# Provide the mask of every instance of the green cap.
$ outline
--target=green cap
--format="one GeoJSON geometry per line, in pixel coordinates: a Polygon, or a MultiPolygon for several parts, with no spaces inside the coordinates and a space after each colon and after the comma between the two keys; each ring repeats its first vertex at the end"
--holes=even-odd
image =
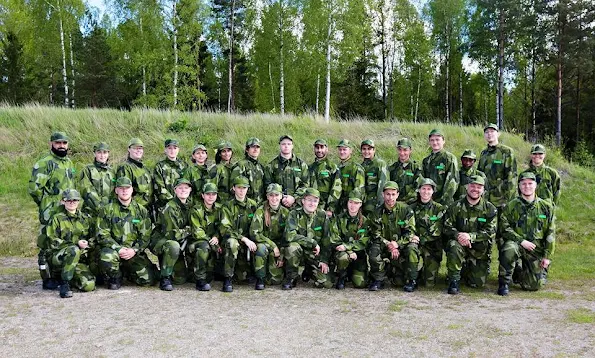
{"type": "Polygon", "coordinates": [[[121,177],[116,180],[116,187],[131,187],[132,185],[132,183],[130,179],[126,177],[121,177]]]}
{"type": "Polygon", "coordinates": [[[144,145],[141,139],[139,138],[132,138],[128,143],[128,147],[137,146],[144,147],[144,145]]]}
{"type": "Polygon", "coordinates": [[[361,203],[362,201],[363,203],[363,196],[359,189],[355,189],[351,191],[349,195],[348,200],[361,203]]]}
{"type": "Polygon", "coordinates": [[[171,145],[175,146],[179,146],[179,141],[175,139],[166,139],[164,143],[164,147],[166,148],[171,145]]]}
{"type": "Polygon", "coordinates": [[[93,150],[94,152],[101,151],[110,151],[110,148],[108,144],[104,142],[99,142],[94,145],[93,150]]]}
{"type": "Polygon", "coordinates": [[[435,136],[435,135],[438,136],[442,136],[444,139],[444,135],[440,129],[432,129],[429,134],[428,137],[435,136]]]}
{"type": "Polygon", "coordinates": [[[285,139],[288,139],[292,141],[293,143],[293,138],[289,135],[285,134],[287,135],[282,135],[279,139],[279,143],[285,139]]]}
{"type": "Polygon", "coordinates": [[[522,173],[519,176],[519,182],[525,179],[530,179],[534,181],[536,181],[536,177],[534,173],[532,172],[527,171],[522,173]]]}
{"type": "Polygon", "coordinates": [[[198,150],[202,150],[206,152],[207,150],[206,146],[202,144],[197,144],[193,149],[192,154],[193,154],[198,150]]]}
{"type": "Polygon", "coordinates": [[[217,193],[218,191],[217,185],[213,183],[209,182],[203,185],[202,192],[206,194],[209,193],[217,193]]]}
{"type": "Polygon", "coordinates": [[[337,147],[346,147],[350,148],[352,147],[350,141],[347,139],[341,139],[338,144],[337,147]]]}
{"type": "Polygon", "coordinates": [[[243,187],[250,187],[249,180],[249,179],[241,175],[234,178],[233,183],[234,186],[243,187]]]}
{"type": "Polygon", "coordinates": [[[67,189],[62,193],[62,197],[64,201],[68,201],[75,200],[80,201],[81,199],[80,193],[77,190],[73,189],[67,189]]]}
{"type": "Polygon", "coordinates": [[[51,134],[50,140],[51,142],[60,141],[68,142],[69,140],[68,136],[63,132],[55,132],[51,134]]]}
{"type": "Polygon", "coordinates": [[[541,144],[536,144],[531,147],[531,154],[545,154],[546,152],[545,146],[544,146],[541,144]]]}
{"type": "Polygon", "coordinates": [[[408,138],[400,138],[397,143],[397,147],[406,148],[412,148],[412,144],[410,139],[408,138]]]}
{"type": "Polygon", "coordinates": [[[476,155],[473,150],[469,149],[465,149],[461,157],[462,158],[467,158],[471,159],[476,160],[476,155]]]}
{"type": "Polygon", "coordinates": [[[272,183],[267,186],[266,193],[269,194],[273,193],[278,194],[282,194],[282,187],[280,184],[274,183],[272,183]]]}
{"type": "Polygon", "coordinates": [[[178,185],[186,184],[190,186],[191,186],[191,181],[185,178],[178,178],[175,183],[174,188],[180,186],[178,185]]]}
{"type": "Polygon", "coordinates": [[[486,125],[483,130],[484,130],[484,132],[488,129],[493,129],[497,131],[499,131],[498,125],[493,123],[490,123],[486,125]]]}
{"type": "Polygon", "coordinates": [[[250,137],[246,142],[245,147],[257,146],[260,147],[261,145],[261,140],[255,137],[250,137]]]}
{"type": "Polygon", "coordinates": [[[232,145],[231,142],[227,141],[221,141],[217,146],[217,151],[220,151],[224,149],[232,149],[232,145]]]}
{"type": "Polygon", "coordinates": [[[317,189],[308,187],[304,190],[303,197],[308,196],[313,196],[317,198],[320,198],[320,193],[317,189]]]}
{"type": "Polygon", "coordinates": [[[485,181],[483,177],[478,175],[475,175],[470,177],[470,184],[479,184],[485,186],[485,181]]]}
{"type": "Polygon", "coordinates": [[[436,188],[436,184],[432,179],[428,178],[424,178],[419,182],[418,187],[418,189],[425,185],[429,185],[433,187],[434,191],[436,188]]]}
{"type": "Polygon", "coordinates": [[[371,139],[366,139],[361,142],[360,149],[363,145],[367,145],[374,148],[375,146],[375,144],[373,140],[371,139]]]}
{"type": "Polygon", "coordinates": [[[383,191],[390,189],[393,189],[399,191],[399,188],[397,183],[393,181],[387,181],[384,186],[383,189],[383,191]]]}
{"type": "Polygon", "coordinates": [[[328,146],[328,145],[326,141],[327,140],[322,139],[318,139],[314,142],[314,146],[319,145],[328,146]]]}

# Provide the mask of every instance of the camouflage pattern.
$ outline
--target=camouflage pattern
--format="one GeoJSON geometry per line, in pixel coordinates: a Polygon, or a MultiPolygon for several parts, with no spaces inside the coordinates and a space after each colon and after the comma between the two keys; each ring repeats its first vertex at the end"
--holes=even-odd
{"type": "Polygon", "coordinates": [[[220,232],[220,223],[229,224],[223,216],[222,204],[215,202],[212,208],[208,209],[204,204],[202,199],[195,204],[190,213],[191,237],[192,242],[188,246],[188,251],[192,264],[188,264],[193,270],[195,280],[204,280],[211,281],[213,277],[213,273],[215,266],[215,262],[219,255],[220,247],[223,243],[222,236],[220,232]],[[218,245],[210,245],[209,241],[212,237],[216,237],[220,240],[218,245]]]}
{"type": "Polygon", "coordinates": [[[343,278],[348,274],[348,270],[351,265],[351,281],[356,289],[365,287],[367,283],[368,261],[366,251],[369,239],[368,229],[369,225],[368,219],[360,213],[360,214],[352,217],[348,212],[343,212],[335,219],[335,230],[338,236],[338,241],[333,247],[343,244],[347,251],[335,251],[334,258],[337,268],[337,274],[339,278],[343,278]],[[354,261],[348,256],[352,253],[356,253],[357,257],[354,261]]]}
{"type": "Polygon", "coordinates": [[[271,208],[267,201],[256,209],[250,227],[250,239],[254,241],[257,245],[254,263],[255,276],[264,280],[268,284],[281,284],[284,277],[283,267],[280,268],[276,266],[276,261],[284,261],[284,248],[287,244],[284,237],[285,227],[289,212],[289,210],[281,205],[276,209],[271,208]],[[274,255],[273,248],[278,248],[281,254],[277,259],[274,255]]]}
{"type": "Polygon", "coordinates": [[[420,240],[419,245],[421,256],[423,260],[423,266],[421,272],[420,282],[426,286],[435,286],[438,276],[438,272],[442,261],[443,253],[443,242],[442,237],[445,208],[444,206],[431,200],[427,203],[423,203],[419,200],[409,206],[414,213],[416,228],[416,234],[420,240]]]}
{"type": "Polygon", "coordinates": [[[447,209],[443,227],[443,233],[448,241],[446,247],[448,276],[451,280],[460,281],[462,276],[466,283],[472,287],[482,287],[486,281],[489,262],[489,251],[496,235],[497,223],[497,211],[495,206],[482,197],[477,205],[471,206],[466,197],[457,201],[447,209]],[[463,247],[457,240],[457,236],[460,232],[470,234],[472,247],[463,247]],[[465,265],[466,271],[462,274],[463,265],[465,265]]]}
{"type": "Polygon", "coordinates": [[[266,200],[265,189],[266,189],[265,182],[265,168],[258,160],[251,157],[246,152],[245,158],[239,161],[233,166],[230,179],[231,183],[237,176],[244,176],[250,180],[250,186],[247,193],[247,197],[252,199],[259,203],[260,203],[266,200]]]}
{"type": "Polygon", "coordinates": [[[332,225],[322,208],[311,214],[306,213],[302,208],[290,210],[285,230],[285,237],[288,244],[285,251],[286,263],[286,279],[292,280],[298,277],[300,267],[305,267],[306,272],[311,272],[313,277],[315,286],[329,288],[333,285],[332,281],[328,274],[323,274],[318,266],[320,262],[330,264],[332,249],[332,243],[337,243],[338,239],[333,231],[332,225]],[[320,248],[320,252],[318,256],[314,256],[313,250],[318,244],[320,248]]]}
{"type": "Polygon", "coordinates": [[[133,192],[133,200],[150,211],[151,209],[153,190],[153,181],[152,176],[148,168],[141,162],[128,157],[127,160],[118,167],[116,173],[116,178],[125,177],[129,178],[131,180],[134,191],[133,192]]]}
{"type": "Polygon", "coordinates": [[[247,198],[241,202],[235,198],[223,206],[223,219],[221,223],[221,232],[224,242],[224,276],[228,278],[236,277],[240,280],[244,280],[249,276],[253,276],[252,254],[241,241],[242,237],[250,238],[250,226],[255,212],[257,208],[257,204],[254,200],[247,198]]]}
{"type": "Polygon", "coordinates": [[[217,185],[218,190],[218,194],[217,201],[223,203],[227,202],[233,195],[232,190],[232,183],[231,176],[233,164],[220,162],[210,168],[209,173],[209,177],[211,182],[217,185]]]}
{"type": "Polygon", "coordinates": [[[435,182],[437,186],[433,196],[433,200],[443,205],[448,206],[453,202],[455,194],[458,188],[459,174],[458,172],[457,159],[453,154],[443,149],[437,153],[432,153],[422,160],[422,173],[424,178],[430,178],[435,182]]]}
{"type": "Polygon", "coordinates": [[[118,278],[124,276],[139,285],[151,285],[154,280],[154,268],[144,252],[148,246],[152,230],[152,226],[147,209],[136,201],[132,201],[128,207],[124,205],[116,198],[112,203],[105,207],[100,213],[97,226],[98,243],[101,247],[100,256],[100,263],[103,274],[110,278],[118,278]],[[129,260],[123,260],[118,256],[121,248],[132,248],[137,254],[129,260]]]}
{"type": "Polygon", "coordinates": [[[399,196],[397,200],[410,204],[417,200],[417,190],[418,182],[422,177],[422,172],[420,164],[413,160],[403,163],[398,160],[389,167],[389,180],[394,181],[399,185],[399,196]]]}
{"type": "Polygon", "coordinates": [[[345,161],[341,161],[338,165],[342,184],[341,196],[337,206],[339,211],[344,210],[347,206],[349,193],[355,189],[357,189],[364,194],[365,180],[365,173],[363,167],[352,158],[350,158],[345,161]]]}
{"type": "Polygon", "coordinates": [[[341,198],[342,185],[339,168],[336,164],[331,162],[328,157],[319,160],[318,158],[308,167],[310,187],[317,189],[320,193],[320,198],[319,207],[324,210],[329,210],[337,213],[340,196],[341,198]]]}
{"type": "Polygon", "coordinates": [[[538,167],[531,164],[525,172],[531,172],[535,173],[537,185],[536,194],[539,198],[550,201],[554,206],[558,205],[560,195],[561,181],[560,176],[556,170],[544,164],[538,167]]]}
{"type": "Polygon", "coordinates": [[[459,183],[458,188],[455,195],[455,199],[458,200],[466,196],[467,194],[467,186],[471,181],[471,176],[481,176],[487,184],[488,180],[485,174],[479,170],[473,167],[466,169],[461,167],[459,170],[459,183]]]}
{"type": "Polygon", "coordinates": [[[515,197],[515,192],[517,181],[517,163],[515,158],[513,149],[500,143],[495,146],[487,146],[481,153],[477,169],[485,174],[487,180],[486,183],[484,197],[496,207],[500,208],[515,197]]]}
{"type": "Polygon", "coordinates": [[[208,170],[207,165],[199,165],[193,164],[184,169],[182,177],[189,180],[191,183],[192,188],[191,197],[192,202],[195,203],[202,201],[203,185],[210,181],[210,176],[208,170]]]}
{"type": "Polygon", "coordinates": [[[93,164],[88,165],[82,170],[77,187],[81,194],[84,201],[82,210],[92,216],[97,216],[100,209],[108,204],[114,197],[115,176],[112,168],[106,163],[101,163],[95,160],[93,164]]]}
{"type": "Polygon", "coordinates": [[[377,206],[383,204],[383,196],[382,194],[385,182],[388,180],[389,175],[387,165],[385,161],[376,156],[371,159],[365,159],[361,164],[364,170],[365,183],[364,186],[365,197],[362,209],[364,213],[370,213],[374,211],[377,206]]]}
{"type": "Polygon", "coordinates": [[[501,217],[504,240],[504,244],[500,252],[500,258],[499,279],[510,285],[511,280],[519,259],[521,260],[519,280],[522,288],[528,290],[537,290],[545,284],[548,270],[540,267],[541,259],[551,259],[555,249],[555,232],[556,228],[554,211],[554,206],[548,201],[537,197],[533,202],[529,202],[522,198],[518,197],[507,204],[501,217]],[[531,252],[523,248],[520,244],[524,239],[536,245],[535,249],[531,252]]]}
{"type": "Polygon", "coordinates": [[[265,187],[272,183],[279,183],[283,188],[283,194],[288,195],[295,196],[296,191],[300,188],[309,187],[308,165],[301,159],[292,154],[291,159],[286,159],[279,155],[270,162],[265,171],[265,187]]]}
{"type": "Polygon", "coordinates": [[[187,165],[184,161],[177,159],[173,161],[168,158],[166,158],[156,163],[153,173],[153,184],[154,204],[155,208],[160,210],[164,208],[167,203],[175,197],[174,186],[177,179],[181,177],[184,170],[186,169],[187,165]]]}

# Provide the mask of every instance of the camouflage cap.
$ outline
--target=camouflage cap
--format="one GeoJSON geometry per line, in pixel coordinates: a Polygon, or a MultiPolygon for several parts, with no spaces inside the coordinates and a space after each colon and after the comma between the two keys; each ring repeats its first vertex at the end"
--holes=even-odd
{"type": "Polygon", "coordinates": [[[393,181],[387,181],[384,186],[383,189],[383,191],[391,189],[399,191],[399,188],[397,183],[393,181]]]}
{"type": "Polygon", "coordinates": [[[366,139],[362,141],[360,145],[360,149],[363,145],[367,145],[374,148],[375,146],[375,144],[373,140],[371,139],[366,139]]]}
{"type": "Polygon", "coordinates": [[[179,141],[175,139],[166,139],[164,143],[164,147],[167,148],[169,146],[173,146],[171,145],[178,147],[179,145],[179,141]]]}
{"type": "Polygon", "coordinates": [[[273,193],[276,194],[282,194],[282,187],[280,184],[274,183],[272,183],[267,186],[266,193],[269,194],[273,193]]]}
{"type": "Polygon", "coordinates": [[[476,155],[472,149],[465,149],[461,157],[462,158],[467,158],[471,159],[476,160],[476,155]]]}
{"type": "Polygon", "coordinates": [[[351,191],[349,195],[348,200],[361,203],[362,201],[363,203],[363,196],[359,189],[355,189],[351,191]]]}
{"type": "Polygon", "coordinates": [[[190,186],[191,186],[191,181],[185,178],[178,178],[175,183],[174,188],[180,186],[178,185],[186,184],[190,186]]]}
{"type": "Polygon", "coordinates": [[[110,148],[108,144],[104,142],[98,142],[93,146],[93,150],[94,152],[101,151],[110,151],[110,148]]]}
{"type": "Polygon", "coordinates": [[[255,137],[250,137],[246,142],[245,147],[257,146],[260,147],[261,145],[261,140],[255,137]]]}
{"type": "Polygon", "coordinates": [[[428,137],[435,136],[440,136],[444,138],[444,136],[443,132],[439,129],[432,129],[429,134],[428,137]]]}
{"type": "Polygon", "coordinates": [[[518,180],[519,182],[525,179],[529,179],[535,181],[536,181],[536,177],[534,173],[532,172],[527,171],[522,173],[521,173],[518,180]]]}
{"type": "Polygon", "coordinates": [[[412,144],[410,139],[408,138],[400,138],[397,143],[397,147],[404,148],[412,148],[412,144]]]}
{"type": "Polygon", "coordinates": [[[193,154],[198,150],[202,150],[206,152],[207,150],[206,146],[203,144],[197,144],[193,149],[192,154],[193,154]]]}
{"type": "Polygon", "coordinates": [[[234,178],[233,183],[234,186],[243,187],[248,188],[246,187],[250,187],[249,179],[244,176],[241,176],[241,175],[234,178]]]}
{"type": "Polygon", "coordinates": [[[144,147],[144,145],[141,139],[139,138],[132,138],[128,143],[128,147],[137,146],[144,147]]]}
{"type": "Polygon", "coordinates": [[[117,179],[116,182],[115,186],[118,187],[131,187],[132,185],[132,183],[130,179],[126,177],[121,177],[117,179]]]}
{"type": "Polygon", "coordinates": [[[221,141],[217,146],[217,151],[220,151],[224,149],[232,149],[232,145],[231,142],[227,141],[221,141]]]}
{"type": "Polygon", "coordinates": [[[217,185],[213,183],[209,182],[203,185],[202,191],[204,194],[211,193],[217,193],[218,191],[217,185]]]}
{"type": "Polygon", "coordinates": [[[545,146],[541,144],[536,144],[531,147],[531,154],[545,154],[546,152],[545,146]]]}
{"type": "Polygon", "coordinates": [[[485,181],[483,177],[479,175],[475,175],[470,177],[470,184],[479,184],[485,186],[485,181]]]}
{"type": "Polygon", "coordinates": [[[323,139],[318,139],[314,142],[314,146],[319,145],[328,146],[327,141],[323,139]]]}
{"type": "Polygon", "coordinates": [[[425,185],[429,185],[433,187],[434,191],[436,188],[436,184],[432,179],[428,178],[423,178],[423,179],[419,181],[418,188],[419,189],[423,186],[425,185]]]}
{"type": "Polygon", "coordinates": [[[308,196],[313,196],[317,198],[320,198],[320,193],[317,189],[309,187],[304,190],[303,197],[308,196]]]}
{"type": "Polygon", "coordinates": [[[484,132],[488,129],[493,129],[497,131],[499,131],[499,128],[497,124],[493,123],[490,123],[486,125],[483,130],[484,130],[484,132]]]}
{"type": "Polygon", "coordinates": [[[279,143],[281,143],[284,139],[288,139],[292,141],[293,143],[293,138],[289,135],[285,134],[287,135],[282,135],[279,139],[279,143]]]}
{"type": "Polygon", "coordinates": [[[55,132],[51,134],[50,140],[51,142],[62,141],[67,142],[69,141],[69,137],[63,132],[55,132]]]}
{"type": "Polygon", "coordinates": [[[337,147],[346,147],[351,148],[352,146],[349,140],[347,139],[341,139],[338,144],[337,147]]]}
{"type": "Polygon", "coordinates": [[[65,201],[71,201],[75,200],[78,201],[82,200],[81,197],[80,193],[77,190],[73,189],[66,189],[62,194],[62,199],[65,201]]]}

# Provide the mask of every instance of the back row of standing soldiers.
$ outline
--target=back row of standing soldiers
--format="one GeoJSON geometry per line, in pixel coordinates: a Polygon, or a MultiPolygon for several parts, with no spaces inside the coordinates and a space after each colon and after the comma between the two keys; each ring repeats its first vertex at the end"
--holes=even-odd
{"type": "Polygon", "coordinates": [[[473,168],[477,157],[472,150],[464,150],[459,171],[456,157],[445,149],[444,133],[433,129],[428,136],[432,152],[420,165],[411,159],[412,143],[406,137],[397,142],[399,158],[391,167],[375,155],[375,143],[368,139],[361,142],[362,164],[352,158],[352,144],[345,138],[338,143],[339,166],[329,160],[327,141],[320,139],[314,143],[315,160],[310,166],[293,154],[293,139],[286,134],[279,139],[280,154],[267,165],[259,163],[261,143],[256,137],[246,140],[245,158],[232,165],[232,146],[224,141],[218,144],[214,166],[207,168],[208,150],[202,143],[193,148],[190,166],[178,158],[179,142],[170,138],[164,142],[166,158],[158,162],[152,172],[143,164],[144,144],[136,137],[129,142],[127,160],[114,171],[108,163],[110,148],[105,142],[94,145],[95,161],[77,176],[68,155],[68,137],[59,131],[50,137],[51,154],[35,164],[28,190],[38,205],[41,228],[38,240],[40,270],[46,290],[60,287],[60,297],[71,297],[70,284],[84,291],[94,290],[96,277],[112,289],[120,288],[123,276],[141,285],[152,284],[159,274],[161,289],[169,291],[176,284],[193,280],[198,290],[207,291],[214,276],[222,275],[224,292],[232,292],[232,279],[255,281],[255,289],[264,289],[265,284],[282,284],[283,290],[295,287],[299,274],[304,281],[313,279],[316,286],[344,288],[346,280],[374,291],[383,287],[386,277],[410,293],[420,284],[434,286],[444,249],[447,256],[449,293],[458,294],[460,280],[475,288],[485,285],[493,242],[498,244],[500,265],[498,294],[505,295],[513,278],[525,289],[536,290],[544,283],[555,241],[555,209],[561,189],[558,172],[544,164],[545,147],[533,145],[530,167],[517,178],[517,164],[512,149],[499,143],[499,128],[491,124],[483,128],[488,147],[482,151],[477,169],[473,168]],[[159,272],[146,256],[147,248],[159,258],[159,272]]]}

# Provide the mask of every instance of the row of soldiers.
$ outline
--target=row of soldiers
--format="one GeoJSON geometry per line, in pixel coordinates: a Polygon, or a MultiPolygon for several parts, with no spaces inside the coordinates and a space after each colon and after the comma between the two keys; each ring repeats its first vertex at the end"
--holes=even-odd
{"type": "MultiPolygon", "coordinates": [[[[84,290],[92,289],[92,275],[107,279],[108,288],[119,288],[123,273],[139,284],[151,284],[156,271],[144,253],[147,248],[159,257],[160,287],[167,290],[190,277],[202,291],[209,289],[214,271],[224,275],[223,291],[231,291],[234,274],[243,280],[256,275],[256,288],[263,289],[265,283],[282,283],[287,290],[294,285],[301,269],[304,280],[313,278],[318,286],[343,288],[347,278],[357,287],[366,286],[368,270],[371,276],[369,290],[377,290],[383,286],[386,271],[395,284],[403,284],[406,291],[415,290],[419,268],[423,267],[421,281],[425,284],[434,284],[444,248],[449,258],[449,293],[458,293],[461,269],[470,285],[481,286],[485,281],[492,243],[497,240],[502,261],[505,230],[497,226],[493,233],[489,233],[492,224],[503,222],[501,216],[509,200],[516,196],[516,162],[511,149],[498,143],[499,131],[495,125],[489,125],[483,130],[488,147],[482,153],[479,164],[485,175],[473,168],[475,156],[472,151],[464,151],[460,173],[455,157],[444,149],[444,135],[435,129],[428,136],[432,152],[420,165],[411,159],[411,141],[405,138],[398,141],[399,160],[389,167],[376,154],[373,140],[364,140],[360,147],[364,159],[361,165],[352,158],[352,147],[348,140],[341,140],[337,146],[340,162],[338,166],[327,159],[328,145],[323,139],[314,143],[315,161],[309,166],[293,154],[293,138],[284,135],[279,140],[280,154],[266,166],[258,161],[261,143],[256,137],[246,141],[245,158],[232,165],[231,143],[223,142],[217,147],[216,164],[209,170],[206,164],[208,154],[205,145],[197,145],[192,152],[192,165],[187,166],[178,158],[179,146],[177,141],[169,139],[165,142],[165,157],[151,172],[141,163],[145,147],[139,139],[130,140],[128,159],[113,172],[108,164],[109,148],[104,142],[95,145],[95,163],[85,168],[75,186],[80,190],[63,190],[74,186],[74,170],[67,156],[68,139],[64,133],[54,133],[50,140],[52,154],[35,165],[29,191],[40,207],[41,234],[38,241],[40,269],[44,274],[44,288],[52,288],[51,276],[60,270],[61,296],[70,296],[68,284],[73,278],[76,286],[84,290]],[[469,201],[479,190],[481,199],[471,206],[477,211],[478,203],[486,212],[493,201],[495,219],[488,216],[448,223],[446,207],[454,210],[460,202],[469,201]],[[71,232],[66,240],[59,239],[55,227],[74,222],[68,214],[91,217],[87,230],[78,229],[80,243],[71,232]],[[89,258],[90,268],[64,261],[64,257],[77,257],[76,250],[89,258]],[[460,235],[462,230],[470,230],[469,226],[488,230],[479,237],[460,235]],[[444,224],[449,228],[467,225],[458,229],[453,246],[444,224]],[[459,268],[449,256],[456,252],[462,263],[459,268]],[[82,201],[82,210],[68,211],[77,201],[82,201]],[[259,227],[268,234],[258,234],[252,226],[259,227]],[[431,191],[428,202],[422,194],[431,191]],[[63,205],[55,209],[61,195],[63,205]],[[416,210],[417,205],[431,211],[416,210]]],[[[559,177],[554,170],[544,165],[545,147],[538,145],[532,148],[531,167],[538,196],[554,208],[559,196],[559,177]]],[[[501,295],[508,291],[505,269],[501,261],[501,295]]],[[[553,210],[547,236],[553,244],[553,210]]],[[[541,230],[531,232],[531,241],[539,242],[541,230]]],[[[535,288],[536,284],[523,284],[527,288],[535,288]]],[[[467,206],[458,209],[468,214],[467,206]]]]}

